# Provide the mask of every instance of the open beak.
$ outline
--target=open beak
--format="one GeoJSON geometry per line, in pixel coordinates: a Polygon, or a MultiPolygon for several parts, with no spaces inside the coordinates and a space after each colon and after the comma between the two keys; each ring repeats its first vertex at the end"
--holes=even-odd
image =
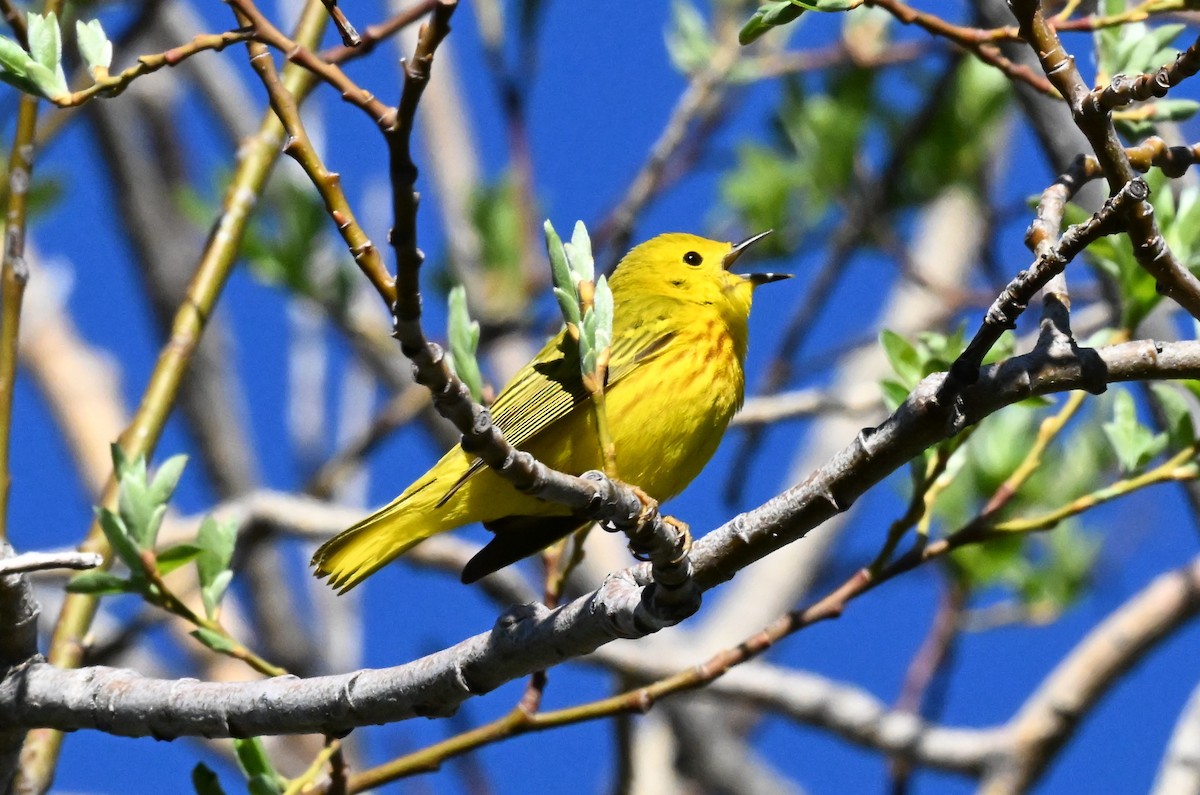
{"type": "MultiPolygon", "coordinates": [[[[767,230],[742,241],[733,246],[722,262],[724,268],[728,271],[744,251],[758,241],[771,234],[774,230],[767,230]]],[[[755,286],[791,278],[791,274],[775,273],[756,273],[752,274],[742,274],[747,279],[755,286]]]]}

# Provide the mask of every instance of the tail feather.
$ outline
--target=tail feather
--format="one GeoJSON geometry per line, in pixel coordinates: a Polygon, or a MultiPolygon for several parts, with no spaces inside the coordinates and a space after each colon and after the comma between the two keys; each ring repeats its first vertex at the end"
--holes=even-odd
{"type": "Polygon", "coordinates": [[[340,593],[350,590],[367,577],[424,539],[445,529],[435,516],[430,516],[423,505],[413,505],[415,492],[411,489],[390,504],[329,540],[316,550],[311,561],[317,578],[329,577],[328,583],[340,593]]]}

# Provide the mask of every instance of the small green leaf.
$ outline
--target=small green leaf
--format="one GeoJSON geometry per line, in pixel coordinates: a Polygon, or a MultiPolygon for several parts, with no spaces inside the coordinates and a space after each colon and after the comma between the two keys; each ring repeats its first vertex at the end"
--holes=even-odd
{"type": "Polygon", "coordinates": [[[152,542],[145,538],[151,516],[156,506],[149,496],[145,483],[134,477],[128,477],[120,481],[118,499],[118,511],[124,526],[128,531],[131,538],[143,549],[152,548],[152,542]]]}
{"type": "Polygon", "coordinates": [[[886,355],[893,369],[900,378],[901,382],[911,389],[923,378],[923,369],[918,352],[912,344],[894,332],[886,329],[880,333],[880,341],[886,355]]]}
{"type": "Polygon", "coordinates": [[[99,508],[98,517],[101,528],[110,546],[119,559],[128,566],[135,577],[139,576],[142,570],[142,565],[139,547],[131,537],[126,527],[119,516],[106,508],[99,508]]]}
{"type": "Polygon", "coordinates": [[[208,617],[213,618],[228,586],[232,576],[230,566],[236,542],[237,525],[231,521],[220,522],[209,516],[204,519],[198,532],[195,543],[202,551],[196,562],[202,597],[208,617]]]}
{"type": "Polygon", "coordinates": [[[71,593],[87,594],[98,596],[137,592],[137,589],[133,583],[126,579],[105,571],[86,571],[72,578],[66,585],[66,590],[71,593]]]}
{"type": "Polygon", "coordinates": [[[554,285],[554,293],[558,301],[561,311],[566,322],[576,325],[580,323],[579,295],[575,280],[572,275],[565,248],[551,222],[547,220],[544,225],[547,250],[551,265],[554,285]]]}
{"type": "Polygon", "coordinates": [[[98,18],[85,23],[80,20],[76,20],[76,43],[81,56],[88,69],[93,72],[98,68],[107,70],[111,66],[113,51],[113,45],[108,39],[98,18]]]}
{"type": "Polygon", "coordinates": [[[61,63],[61,35],[55,13],[50,11],[44,16],[33,13],[27,14],[27,36],[32,57],[36,63],[30,64],[27,70],[28,75],[39,87],[46,96],[52,98],[69,92],[65,76],[61,63]]]}
{"type": "Polygon", "coordinates": [[[113,461],[114,471],[118,480],[124,480],[131,477],[145,483],[147,479],[147,470],[144,456],[139,455],[130,461],[120,444],[115,442],[110,445],[110,453],[113,461]]]}
{"type": "Polygon", "coordinates": [[[154,508],[148,519],[145,527],[142,532],[145,540],[143,544],[145,548],[153,548],[157,542],[157,537],[168,508],[167,504],[160,504],[154,508]]]}
{"type": "Polygon", "coordinates": [[[284,781],[275,769],[260,738],[233,739],[239,763],[246,775],[251,793],[255,795],[278,795],[283,792],[284,781]]]}
{"type": "Polygon", "coordinates": [[[594,308],[596,323],[595,345],[598,352],[602,351],[611,347],[612,337],[612,328],[614,311],[613,296],[606,277],[602,275],[595,285],[594,308]]]}
{"type": "Polygon", "coordinates": [[[1154,111],[1150,118],[1151,121],[1159,122],[1170,121],[1184,121],[1191,118],[1200,108],[1200,102],[1188,99],[1162,99],[1155,101],[1153,107],[1154,111]]]}
{"type": "Polygon", "coordinates": [[[1102,426],[1124,472],[1130,474],[1140,471],[1146,464],[1165,449],[1167,442],[1167,434],[1154,434],[1137,420],[1134,398],[1128,391],[1123,389],[1116,392],[1114,403],[1114,419],[1102,426]]]}
{"type": "Polygon", "coordinates": [[[205,551],[201,547],[191,544],[179,544],[157,553],[156,557],[160,574],[165,575],[195,559],[205,551]]]}
{"type": "Polygon", "coordinates": [[[671,23],[665,35],[665,40],[667,51],[675,68],[685,74],[691,74],[704,68],[709,64],[716,49],[716,44],[705,18],[693,4],[684,0],[674,0],[672,7],[671,23]]]}
{"type": "Polygon", "coordinates": [[[188,634],[197,639],[200,643],[216,652],[228,654],[237,648],[236,644],[231,639],[224,635],[213,630],[202,627],[194,630],[188,634]]]}
{"type": "Polygon", "coordinates": [[[214,577],[212,582],[200,589],[207,617],[215,620],[220,605],[231,581],[233,576],[232,570],[226,570],[221,572],[214,577]]]}
{"type": "Polygon", "coordinates": [[[270,776],[262,775],[248,778],[247,783],[248,792],[252,795],[281,795],[284,791],[284,786],[275,778],[270,776]]]}
{"type": "Polygon", "coordinates": [[[770,2],[760,6],[739,32],[739,42],[743,45],[749,44],[756,40],[772,28],[790,23],[801,16],[806,9],[802,6],[785,0],[778,2],[770,2]]]}
{"type": "Polygon", "coordinates": [[[448,336],[454,371],[468,388],[474,401],[482,401],[483,381],[476,355],[480,332],[479,322],[472,321],[468,312],[465,287],[458,285],[451,289],[448,299],[448,336]]]}
{"type": "Polygon", "coordinates": [[[203,763],[198,763],[193,769],[191,778],[196,795],[226,795],[221,786],[217,774],[203,763]]]}
{"type": "Polygon", "coordinates": [[[1175,386],[1162,383],[1154,383],[1149,386],[1158,399],[1166,421],[1166,431],[1171,449],[1180,449],[1194,444],[1196,440],[1195,430],[1189,403],[1175,386]]]}
{"type": "Polygon", "coordinates": [[[577,221],[574,227],[571,242],[563,245],[569,266],[576,285],[583,281],[594,281],[594,261],[590,238],[582,221],[577,221]]]}
{"type": "Polygon", "coordinates": [[[904,403],[908,396],[910,389],[897,381],[891,380],[884,380],[880,384],[882,394],[885,405],[889,412],[894,412],[898,407],[904,403]]]}
{"type": "Polygon", "coordinates": [[[30,53],[38,63],[52,71],[61,63],[61,36],[55,12],[51,11],[44,16],[36,13],[28,13],[27,18],[27,36],[29,43],[30,53]]]}
{"type": "Polygon", "coordinates": [[[166,503],[174,493],[188,460],[187,455],[180,454],[171,457],[161,464],[155,473],[148,490],[150,498],[157,504],[166,503]]]}

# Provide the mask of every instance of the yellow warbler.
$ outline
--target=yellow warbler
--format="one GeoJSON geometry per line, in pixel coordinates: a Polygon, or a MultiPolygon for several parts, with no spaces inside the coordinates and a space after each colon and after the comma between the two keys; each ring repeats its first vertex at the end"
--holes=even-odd
{"type": "MultiPolygon", "coordinates": [[[[788,277],[780,274],[737,275],[728,270],[740,254],[766,232],[735,245],[686,234],[662,234],[632,249],[616,268],[610,281],[614,305],[612,344],[605,395],[617,475],[661,502],[679,493],[709,461],[743,397],[748,315],[754,286],[788,277]]],[[[586,524],[588,520],[563,507],[521,493],[457,445],[393,502],[320,546],[312,560],[318,577],[329,577],[330,586],[346,591],[424,538],[473,522],[480,522],[496,535],[465,567],[461,579],[471,582],[546,547],[586,524]]],[[[491,407],[493,419],[510,443],[555,469],[574,474],[604,467],[592,401],[582,384],[577,344],[563,330],[511,379],[491,407]]]]}

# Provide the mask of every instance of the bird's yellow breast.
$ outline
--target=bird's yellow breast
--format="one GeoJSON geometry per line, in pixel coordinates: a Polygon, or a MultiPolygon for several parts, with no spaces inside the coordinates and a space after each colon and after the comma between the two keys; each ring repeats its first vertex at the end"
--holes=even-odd
{"type": "MultiPolygon", "coordinates": [[[[744,384],[742,361],[744,349],[739,349],[736,330],[731,331],[718,313],[697,308],[688,322],[678,325],[667,344],[650,360],[632,370],[606,392],[607,413],[616,452],[617,476],[623,481],[638,485],[658,501],[666,500],[680,493],[712,457],[728,424],[742,403],[744,384]]],[[[578,473],[588,469],[603,469],[594,410],[589,400],[581,409],[562,419],[552,430],[526,445],[531,454],[553,467],[578,473]]]]}

